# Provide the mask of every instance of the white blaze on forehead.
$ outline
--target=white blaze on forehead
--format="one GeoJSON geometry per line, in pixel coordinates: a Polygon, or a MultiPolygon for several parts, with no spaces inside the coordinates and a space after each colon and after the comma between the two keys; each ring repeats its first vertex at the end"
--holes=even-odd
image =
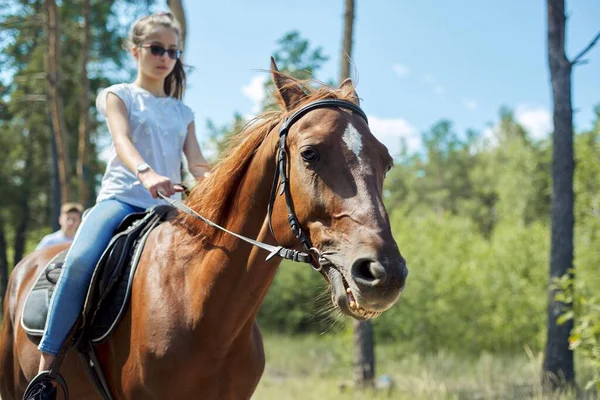
{"type": "Polygon", "coordinates": [[[362,136],[352,123],[348,123],[342,138],[348,149],[356,156],[358,163],[358,168],[353,168],[354,181],[357,191],[357,195],[345,201],[349,207],[350,213],[356,220],[363,221],[372,220],[376,214],[377,202],[374,202],[372,195],[367,188],[366,177],[371,174],[371,170],[370,166],[360,155],[363,147],[362,136]]]}
{"type": "Polygon", "coordinates": [[[363,146],[362,141],[362,137],[355,127],[349,122],[343,134],[343,139],[347,146],[350,151],[358,158],[363,146]]]}

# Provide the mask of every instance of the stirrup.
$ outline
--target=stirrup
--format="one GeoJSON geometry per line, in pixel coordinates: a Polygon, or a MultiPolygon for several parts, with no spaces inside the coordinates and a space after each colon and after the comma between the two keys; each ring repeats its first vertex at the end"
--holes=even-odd
{"type": "Polygon", "coordinates": [[[23,399],[26,400],[57,400],[57,392],[56,387],[52,384],[55,382],[61,387],[66,400],[70,399],[66,383],[60,374],[56,374],[56,376],[52,376],[49,371],[43,371],[33,378],[27,387],[25,391],[23,399]]]}

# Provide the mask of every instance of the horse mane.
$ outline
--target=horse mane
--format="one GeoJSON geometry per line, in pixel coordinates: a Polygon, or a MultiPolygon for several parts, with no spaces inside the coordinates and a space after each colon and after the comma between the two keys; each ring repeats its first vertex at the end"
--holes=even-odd
{"type": "MultiPolygon", "coordinates": [[[[204,217],[217,224],[222,225],[231,208],[235,196],[251,162],[257,150],[272,130],[294,111],[310,102],[325,99],[339,99],[352,100],[355,95],[353,91],[349,93],[314,80],[297,80],[279,72],[275,72],[289,80],[282,89],[299,86],[307,95],[291,111],[285,111],[284,106],[277,104],[270,108],[279,107],[275,109],[269,109],[248,122],[228,139],[226,148],[217,161],[209,176],[198,183],[192,190],[185,204],[204,217]]],[[[199,239],[201,243],[214,242],[222,232],[209,226],[204,222],[192,216],[185,214],[180,214],[179,221],[186,228],[192,237],[199,239]]]]}

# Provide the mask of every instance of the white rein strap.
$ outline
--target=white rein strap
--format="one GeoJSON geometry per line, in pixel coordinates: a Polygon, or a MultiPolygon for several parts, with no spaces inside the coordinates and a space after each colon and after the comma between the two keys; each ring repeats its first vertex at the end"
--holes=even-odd
{"type": "Polygon", "coordinates": [[[185,213],[201,220],[210,226],[234,236],[244,241],[269,252],[266,261],[270,260],[275,256],[294,261],[311,264],[311,256],[303,252],[299,252],[295,250],[285,248],[282,246],[275,246],[254,240],[231,231],[205,218],[178,200],[172,199],[160,193],[158,193],[160,197],[169,202],[172,206],[185,213]]]}

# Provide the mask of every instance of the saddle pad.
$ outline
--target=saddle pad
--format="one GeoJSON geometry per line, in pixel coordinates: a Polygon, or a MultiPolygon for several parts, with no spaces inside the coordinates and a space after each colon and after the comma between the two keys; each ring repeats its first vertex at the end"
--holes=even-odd
{"type": "Polygon", "coordinates": [[[142,252],[147,238],[151,231],[161,222],[160,218],[155,216],[152,220],[148,221],[141,234],[131,248],[124,251],[132,250],[126,263],[120,268],[108,273],[99,269],[95,271],[84,308],[84,321],[87,336],[91,339],[92,343],[101,343],[105,341],[116,327],[127,307],[132,285],[138,262],[142,252]]]}
{"type": "MultiPolygon", "coordinates": [[[[160,206],[153,209],[148,213],[139,213],[126,217],[123,224],[108,246],[95,269],[87,295],[83,313],[83,330],[86,336],[94,343],[100,343],[107,339],[118,323],[126,308],[137,264],[142,252],[146,239],[155,226],[161,223],[174,208],[167,206],[160,206]]],[[[56,283],[62,272],[62,266],[66,254],[66,250],[56,256],[39,275],[34,286],[27,297],[21,321],[22,326],[32,341],[37,342],[43,334],[47,316],[49,304],[55,288],[56,283]]]]}
{"type": "Polygon", "coordinates": [[[36,336],[42,336],[45,326],[49,303],[54,291],[57,282],[62,272],[62,267],[68,250],[63,250],[57,254],[39,274],[33,287],[27,299],[22,315],[22,323],[28,334],[36,336]]]}

